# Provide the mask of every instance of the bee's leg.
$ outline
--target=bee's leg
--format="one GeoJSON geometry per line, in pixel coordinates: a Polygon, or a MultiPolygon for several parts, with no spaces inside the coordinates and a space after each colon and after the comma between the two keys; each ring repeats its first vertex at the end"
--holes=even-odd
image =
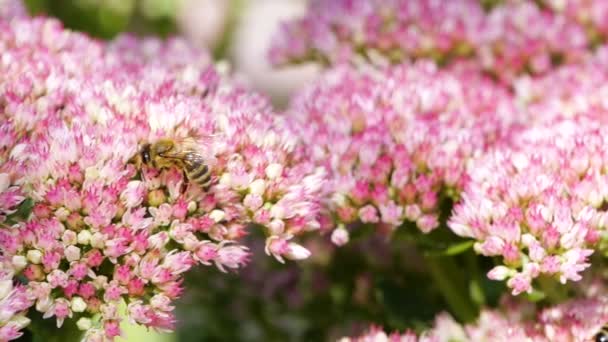
{"type": "Polygon", "coordinates": [[[187,191],[190,184],[188,176],[185,170],[183,170],[182,172],[183,174],[183,176],[182,191],[180,192],[184,193],[187,191]]]}

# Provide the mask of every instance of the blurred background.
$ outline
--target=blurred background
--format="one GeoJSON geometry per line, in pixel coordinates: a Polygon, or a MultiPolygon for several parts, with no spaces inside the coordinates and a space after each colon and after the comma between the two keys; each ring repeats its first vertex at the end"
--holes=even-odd
{"type": "MultiPolygon", "coordinates": [[[[367,328],[370,322],[385,326],[388,330],[421,329],[428,327],[435,314],[449,307],[440,293],[434,273],[446,271],[434,268],[433,258],[445,258],[443,250],[462,241],[440,229],[429,235],[422,235],[413,227],[402,228],[390,239],[373,234],[371,227],[357,227],[351,234],[351,243],[337,250],[329,241],[329,237],[311,237],[303,243],[313,254],[306,262],[281,264],[264,254],[261,236],[250,236],[249,244],[254,255],[251,264],[237,273],[223,274],[214,267],[200,268],[188,274],[185,294],[177,305],[178,327],[173,334],[160,334],[124,323],[122,328],[127,337],[118,341],[168,342],[173,341],[323,341],[354,334],[367,328]]],[[[271,98],[278,111],[285,106],[290,95],[315,78],[321,69],[312,64],[273,70],[267,61],[267,49],[280,21],[302,15],[307,7],[305,0],[25,0],[31,12],[58,17],[67,27],[86,32],[101,39],[110,39],[123,32],[161,36],[182,35],[194,44],[211,51],[216,61],[227,61],[235,78],[271,98]]],[[[492,264],[486,259],[479,259],[484,269],[465,269],[472,274],[470,283],[448,284],[456,290],[468,292],[476,303],[496,303],[503,284],[490,281],[484,276],[492,264]]],[[[471,248],[463,248],[453,260],[452,272],[459,272],[469,265],[478,265],[471,248]]]]}
{"type": "Polygon", "coordinates": [[[306,65],[278,70],[273,70],[267,61],[266,55],[271,36],[275,33],[280,21],[303,15],[306,8],[306,0],[24,0],[31,12],[55,16],[62,20],[66,26],[76,30],[87,32],[93,36],[105,39],[110,39],[123,32],[132,32],[139,35],[156,35],[164,37],[179,34],[184,36],[194,44],[212,52],[216,60],[228,60],[236,76],[251,87],[269,95],[275,104],[280,107],[284,106],[288,95],[315,77],[319,69],[314,65],[306,65]]]}

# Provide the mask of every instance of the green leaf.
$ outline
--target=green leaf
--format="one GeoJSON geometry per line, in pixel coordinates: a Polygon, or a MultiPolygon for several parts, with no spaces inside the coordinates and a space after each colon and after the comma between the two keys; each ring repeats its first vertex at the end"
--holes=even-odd
{"type": "Polygon", "coordinates": [[[546,298],[546,294],[542,291],[536,290],[532,290],[532,292],[528,293],[525,294],[525,297],[528,301],[533,302],[538,302],[546,298]]]}
{"type": "Polygon", "coordinates": [[[473,240],[463,242],[452,245],[446,249],[443,253],[444,255],[451,256],[459,254],[464,252],[471,248],[473,246],[474,242],[473,240]]]}
{"type": "Polygon", "coordinates": [[[474,303],[478,305],[478,306],[482,306],[484,305],[486,301],[484,293],[482,288],[479,282],[475,280],[471,280],[469,283],[469,292],[470,296],[474,303]]]}
{"type": "Polygon", "coordinates": [[[34,204],[34,200],[30,198],[27,198],[23,201],[22,201],[15,212],[7,216],[6,222],[10,225],[18,222],[23,221],[28,219],[32,211],[34,204]]]}

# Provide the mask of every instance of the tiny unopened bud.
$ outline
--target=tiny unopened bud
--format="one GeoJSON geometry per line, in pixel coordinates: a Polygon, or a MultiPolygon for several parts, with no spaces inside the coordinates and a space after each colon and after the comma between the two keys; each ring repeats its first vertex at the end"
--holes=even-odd
{"type": "Polygon", "coordinates": [[[104,288],[108,281],[108,279],[107,277],[102,275],[98,275],[93,281],[94,286],[99,290],[100,289],[104,288]]]}
{"type": "Polygon", "coordinates": [[[293,242],[288,244],[287,251],[284,255],[287,258],[293,260],[300,260],[308,258],[311,254],[309,250],[302,246],[293,242]]]}
{"type": "Polygon", "coordinates": [[[157,190],[150,191],[148,194],[147,199],[147,203],[150,205],[148,206],[157,207],[166,202],[166,196],[163,190],[159,189],[155,189],[157,190]]]}
{"type": "Polygon", "coordinates": [[[258,195],[263,195],[266,189],[266,184],[264,180],[260,179],[255,179],[249,186],[250,193],[258,195]]]}
{"type": "Polygon", "coordinates": [[[63,233],[62,237],[62,241],[67,245],[74,245],[77,241],[77,233],[71,230],[67,230],[63,233]]]}
{"type": "Polygon", "coordinates": [[[505,279],[513,273],[508,267],[504,266],[496,266],[491,270],[487,273],[488,278],[494,280],[501,281],[505,279]]]}
{"type": "Polygon", "coordinates": [[[70,211],[63,207],[61,207],[56,210],[54,215],[61,221],[66,221],[66,220],[70,214],[70,211]]]}
{"type": "Polygon", "coordinates": [[[188,204],[187,209],[189,213],[193,213],[197,208],[197,203],[194,201],[190,201],[188,204]]]}
{"type": "Polygon", "coordinates": [[[20,316],[13,317],[10,322],[11,327],[17,329],[15,330],[20,330],[24,328],[30,324],[31,320],[25,316],[19,315],[20,316]]]}
{"type": "Polygon", "coordinates": [[[283,220],[277,219],[273,219],[268,225],[270,232],[271,235],[281,235],[285,230],[285,224],[283,220]]]}
{"type": "Polygon", "coordinates": [[[12,257],[12,265],[15,269],[18,272],[24,269],[27,265],[27,260],[25,256],[21,255],[16,255],[12,257]]]}
{"type": "Polygon", "coordinates": [[[75,261],[80,259],[80,248],[77,247],[73,245],[69,245],[65,250],[65,254],[66,258],[69,262],[75,261]]]}
{"type": "Polygon", "coordinates": [[[223,220],[225,217],[225,212],[221,210],[217,209],[214,210],[213,209],[209,215],[209,217],[215,221],[215,222],[219,222],[223,220]]]}
{"type": "Polygon", "coordinates": [[[102,249],[105,247],[105,240],[104,235],[99,232],[97,232],[93,234],[90,239],[90,243],[93,248],[102,249]]]}
{"type": "Polygon", "coordinates": [[[77,242],[82,245],[87,245],[90,243],[92,236],[91,232],[88,230],[83,230],[79,232],[77,238],[77,242]]]}
{"type": "Polygon", "coordinates": [[[29,250],[27,253],[27,258],[31,263],[36,264],[40,264],[42,256],[42,252],[38,251],[40,250],[29,250]]]}
{"type": "Polygon", "coordinates": [[[349,232],[342,226],[341,226],[337,228],[332,232],[331,239],[332,243],[333,243],[338,246],[342,246],[348,243],[349,241],[349,232]]]}
{"type": "Polygon", "coordinates": [[[274,204],[270,210],[270,212],[271,216],[276,219],[283,219],[285,216],[285,209],[282,205],[276,204],[275,205],[274,204]]]}
{"type": "Polygon", "coordinates": [[[6,279],[8,280],[1,280],[0,283],[0,300],[1,300],[7,297],[11,291],[13,287],[13,284],[11,279],[6,279]]]}
{"type": "Polygon", "coordinates": [[[227,186],[230,186],[231,182],[231,177],[230,173],[225,173],[223,174],[222,174],[219,180],[219,184],[227,186]]]}
{"type": "Polygon", "coordinates": [[[274,179],[282,175],[283,167],[282,165],[277,163],[273,163],[273,164],[268,165],[265,170],[265,172],[266,176],[270,179],[274,179]]]}
{"type": "Polygon", "coordinates": [[[90,318],[82,317],[76,323],[78,329],[85,331],[90,329],[92,326],[92,322],[90,318]]]}
{"type": "Polygon", "coordinates": [[[71,303],[71,308],[73,312],[84,312],[86,309],[87,305],[85,301],[80,297],[76,296],[72,298],[71,303]]]}

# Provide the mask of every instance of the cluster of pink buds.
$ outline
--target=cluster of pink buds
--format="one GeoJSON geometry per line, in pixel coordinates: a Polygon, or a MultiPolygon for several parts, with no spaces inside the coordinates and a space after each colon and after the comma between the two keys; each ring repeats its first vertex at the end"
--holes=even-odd
{"type": "Polygon", "coordinates": [[[608,3],[602,0],[540,0],[539,3],[554,12],[562,14],[570,20],[580,23],[584,27],[587,34],[592,43],[596,43],[598,39],[603,41],[608,33],[608,3]]]}
{"type": "Polygon", "coordinates": [[[545,75],[533,77],[526,75],[520,77],[513,82],[513,88],[515,92],[516,101],[530,112],[530,118],[537,122],[548,122],[561,118],[572,118],[582,115],[592,116],[599,120],[605,120],[608,109],[608,86],[608,48],[604,46],[598,49],[594,54],[577,64],[565,65],[555,69],[545,75]]]}
{"type": "Polygon", "coordinates": [[[498,5],[485,13],[479,1],[459,0],[446,2],[429,0],[393,0],[389,1],[345,0],[332,1],[318,0],[311,3],[306,16],[284,24],[269,52],[270,61],[278,65],[314,60],[330,64],[356,60],[362,57],[371,60],[384,59],[395,62],[424,57],[432,58],[441,63],[473,58],[478,68],[497,74],[500,78],[511,81],[514,75],[527,70],[536,73],[545,72],[556,62],[566,62],[577,61],[585,55],[589,46],[589,39],[583,26],[560,13],[543,10],[533,0],[513,1],[498,5]]]}
{"type": "Polygon", "coordinates": [[[314,59],[332,63],[342,62],[353,58],[355,54],[362,52],[368,56],[375,51],[396,60],[401,60],[405,57],[436,57],[453,53],[457,55],[465,55],[471,52],[468,42],[469,32],[480,29],[484,13],[478,2],[474,0],[463,0],[444,2],[421,0],[410,1],[402,0],[381,1],[341,0],[335,1],[317,0],[310,3],[306,16],[284,24],[270,51],[270,60],[277,65],[314,59]]]}
{"type": "Polygon", "coordinates": [[[475,74],[457,74],[438,70],[434,63],[421,61],[415,64],[388,68],[384,70],[371,69],[363,71],[346,67],[333,70],[323,77],[318,83],[295,98],[290,109],[290,114],[302,123],[301,133],[304,141],[316,142],[310,148],[311,157],[327,170],[330,180],[327,207],[337,227],[331,239],[338,245],[348,242],[346,226],[355,223],[371,224],[390,232],[406,221],[413,222],[423,233],[438,228],[440,207],[445,196],[455,199],[467,181],[465,166],[471,157],[507,139],[518,116],[507,91],[490,81],[475,74]]]}
{"type": "Polygon", "coordinates": [[[503,303],[501,311],[487,309],[483,310],[475,323],[464,325],[459,324],[447,313],[440,314],[436,317],[434,327],[418,336],[412,332],[386,334],[380,327],[372,327],[362,335],[352,338],[342,338],[339,342],[430,342],[453,341],[476,341],[483,342],[506,341],[557,342],[580,341],[593,341],[608,319],[608,303],[605,296],[598,296],[589,298],[575,299],[534,312],[534,306],[523,303],[503,303]]]}
{"type": "Polygon", "coordinates": [[[295,260],[308,257],[310,252],[290,239],[319,227],[317,198],[324,181],[324,170],[315,166],[301,148],[290,124],[272,113],[265,99],[227,83],[210,65],[209,55],[193,49],[177,38],[164,43],[155,39],[138,40],[127,35],[107,44],[67,30],[55,19],[18,17],[0,20],[0,158],[0,216],[9,217],[21,203],[34,203],[28,220],[8,221],[0,228],[0,251],[13,271],[2,278],[0,288],[0,340],[16,338],[27,321],[21,313],[30,306],[60,326],[69,319],[85,332],[87,341],[111,340],[120,335],[121,303],[126,303],[129,321],[162,331],[173,329],[172,301],[180,295],[183,274],[196,264],[215,265],[221,270],[234,269],[248,262],[249,250],[237,241],[256,226],[266,232],[266,252],[281,261],[285,258],[295,260]],[[143,144],[156,142],[163,137],[174,140],[179,148],[183,141],[197,141],[197,152],[211,171],[211,185],[207,190],[188,180],[180,167],[159,168],[132,162],[143,144]]]}
{"type": "Polygon", "coordinates": [[[469,175],[472,180],[463,192],[461,201],[454,209],[449,225],[456,234],[476,239],[475,251],[487,256],[502,256],[503,264],[492,269],[488,275],[491,279],[506,280],[514,295],[532,290],[532,280],[542,275],[556,277],[561,283],[580,280],[582,271],[590,266],[588,258],[599,241],[608,218],[603,207],[608,195],[608,179],[606,175],[608,156],[608,144],[597,120],[587,116],[580,116],[573,119],[556,120],[548,124],[530,128],[520,133],[509,148],[501,148],[486,154],[470,165],[469,175]]]}
{"type": "Polygon", "coordinates": [[[14,285],[14,270],[11,262],[4,260],[0,260],[0,341],[6,341],[16,339],[22,335],[21,330],[31,322],[25,316],[27,309],[33,304],[26,292],[26,287],[22,285],[14,285]]]}

